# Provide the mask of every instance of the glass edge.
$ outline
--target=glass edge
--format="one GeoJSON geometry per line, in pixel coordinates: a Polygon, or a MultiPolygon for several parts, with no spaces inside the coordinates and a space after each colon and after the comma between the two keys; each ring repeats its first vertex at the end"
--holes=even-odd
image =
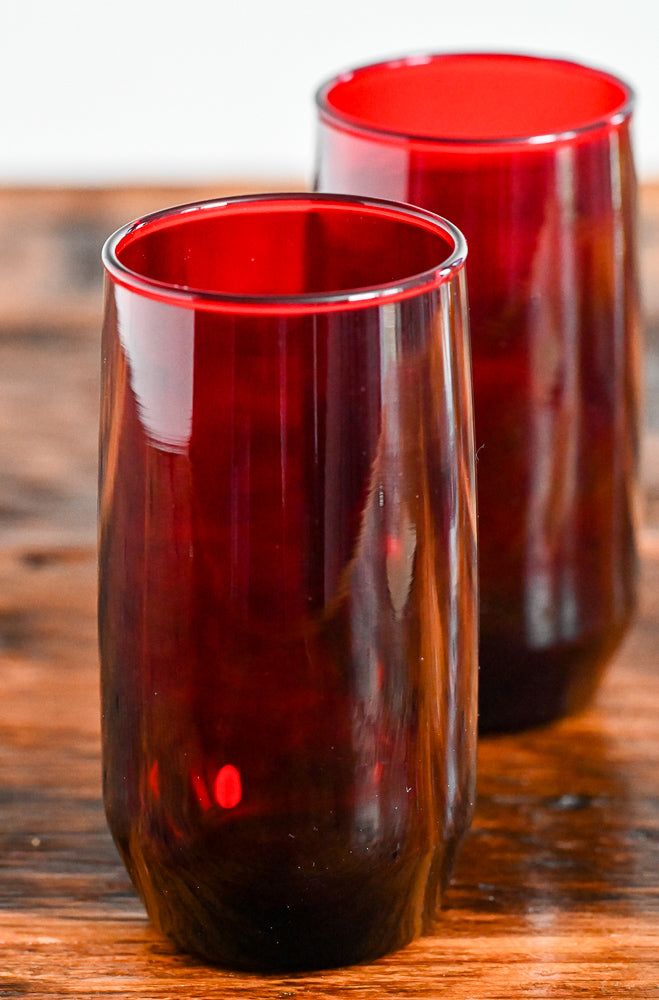
{"type": "Polygon", "coordinates": [[[328,193],[294,192],[269,192],[201,200],[174,206],[150,213],[124,225],[111,234],[102,245],[101,258],[107,277],[126,288],[147,297],[180,306],[194,307],[204,305],[230,311],[262,313],[269,312],[312,312],[382,305],[418,294],[442,284],[463,268],[467,257],[467,245],[463,233],[447,219],[421,208],[409,204],[381,199],[328,193]],[[175,216],[244,203],[286,202],[301,201],[316,204],[347,204],[392,212],[401,217],[419,220],[427,230],[439,230],[453,242],[453,250],[433,268],[394,281],[372,286],[321,293],[254,295],[217,292],[167,283],[145,277],[122,264],[116,255],[117,248],[125,237],[145,227],[175,216]]]}
{"type": "Polygon", "coordinates": [[[624,78],[611,71],[561,56],[539,55],[529,53],[485,50],[479,51],[456,51],[417,53],[358,65],[339,72],[321,82],[315,91],[314,98],[315,105],[322,118],[347,130],[364,135],[403,143],[470,148],[495,149],[499,147],[532,147],[573,140],[581,135],[615,126],[631,116],[636,106],[636,91],[624,78]],[[621,87],[626,92],[625,100],[609,114],[584,125],[554,133],[539,133],[530,135],[489,138],[470,138],[419,134],[387,129],[362,123],[358,119],[334,110],[327,101],[327,95],[333,87],[357,74],[375,69],[413,64],[424,64],[442,58],[458,58],[467,56],[501,57],[561,64],[605,78],[621,87]]]}

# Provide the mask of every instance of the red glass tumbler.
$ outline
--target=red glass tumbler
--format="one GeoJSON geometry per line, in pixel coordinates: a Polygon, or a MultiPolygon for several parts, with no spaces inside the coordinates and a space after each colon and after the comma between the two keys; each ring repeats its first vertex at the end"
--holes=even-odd
{"type": "Polygon", "coordinates": [[[100,633],[105,804],[112,835],[153,922],[184,949],[226,966],[251,970],[318,968],[368,959],[405,944],[431,922],[469,820],[474,796],[477,648],[473,435],[462,235],[451,225],[421,210],[374,201],[305,195],[265,195],[189,205],[147,217],[117,232],[104,247],[106,283],[100,448],[100,633]]]}
{"type": "Polygon", "coordinates": [[[480,589],[480,725],[482,730],[514,729],[550,720],[586,704],[608,659],[624,634],[635,604],[638,377],[638,297],[635,252],[635,180],[630,136],[633,96],[626,84],[605,73],[569,62],[518,55],[480,53],[415,57],[361,68],[333,79],[318,91],[319,135],[316,188],[390,198],[420,205],[454,220],[469,242],[469,288],[477,457],[480,589]]]}

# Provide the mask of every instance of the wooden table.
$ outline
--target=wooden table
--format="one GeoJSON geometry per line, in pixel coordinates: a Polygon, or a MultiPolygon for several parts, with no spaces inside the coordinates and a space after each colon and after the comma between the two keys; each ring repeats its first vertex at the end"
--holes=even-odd
{"type": "Polygon", "coordinates": [[[225,973],[180,955],[150,929],[106,830],[100,791],[98,677],[95,626],[95,502],[100,293],[99,247],[106,233],[139,213],[208,193],[203,190],[157,189],[106,191],[0,191],[0,997],[259,997],[542,998],[659,997],[659,188],[645,189],[642,201],[643,276],[647,310],[646,495],[641,601],[637,622],[609,670],[595,704],[586,713],[541,730],[480,741],[478,808],[435,934],[373,964],[319,974],[267,978],[225,973]]]}

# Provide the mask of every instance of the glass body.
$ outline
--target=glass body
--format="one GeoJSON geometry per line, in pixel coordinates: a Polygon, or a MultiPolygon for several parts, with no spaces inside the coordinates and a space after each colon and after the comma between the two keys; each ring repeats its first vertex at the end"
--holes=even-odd
{"type": "Polygon", "coordinates": [[[439,212],[459,225],[470,245],[469,289],[476,427],[480,586],[480,729],[513,729],[544,722],[585,704],[626,628],[635,604],[638,383],[639,346],[635,232],[636,189],[630,135],[632,96],[628,87],[608,74],[570,63],[527,56],[459,54],[408,59],[362,68],[331,81],[318,91],[319,133],[316,188],[394,198],[439,212]]]}
{"type": "Polygon", "coordinates": [[[430,214],[379,202],[280,194],[193,205],[147,218],[115,234],[104,247],[106,281],[100,448],[100,634],[105,805],[109,824],[122,857],[155,925],[182,947],[220,964],[245,969],[311,968],[356,962],[403,945],[433,919],[473,805],[476,736],[477,614],[472,408],[462,236],[430,214]]]}

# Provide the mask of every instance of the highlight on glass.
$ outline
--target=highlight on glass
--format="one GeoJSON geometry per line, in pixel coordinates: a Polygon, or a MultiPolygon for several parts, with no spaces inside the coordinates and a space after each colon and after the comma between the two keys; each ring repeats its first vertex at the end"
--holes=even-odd
{"type": "Polygon", "coordinates": [[[226,966],[244,969],[320,968],[364,960],[402,946],[432,923],[473,808],[476,746],[477,604],[473,431],[463,236],[452,225],[423,210],[366,199],[282,193],[179,206],[120,229],[105,245],[106,299],[103,345],[99,513],[100,527],[99,612],[105,805],[113,839],[154,924],[184,949],[226,966]]]}
{"type": "Polygon", "coordinates": [[[482,731],[518,728],[547,721],[586,705],[628,625],[636,602],[639,374],[638,285],[636,255],[636,184],[630,131],[635,97],[628,85],[606,72],[562,60],[510,54],[456,53],[404,58],[347,72],[324,84],[317,93],[318,119],[317,189],[404,200],[447,216],[461,228],[469,244],[469,288],[476,426],[480,585],[480,723],[482,731]]]}

